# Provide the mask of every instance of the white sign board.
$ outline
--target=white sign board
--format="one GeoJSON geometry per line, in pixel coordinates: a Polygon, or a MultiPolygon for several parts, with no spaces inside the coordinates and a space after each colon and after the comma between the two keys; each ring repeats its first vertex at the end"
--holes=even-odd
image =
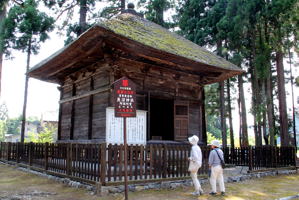
{"type": "MultiPolygon", "coordinates": [[[[136,115],[136,117],[132,118],[127,118],[127,144],[134,144],[145,145],[146,143],[146,111],[141,110],[137,110],[136,115]]],[[[114,108],[110,107],[106,109],[106,143],[109,144],[109,143],[114,144],[122,144],[124,143],[123,132],[123,118],[121,117],[117,117],[116,119],[114,112],[114,108]]]]}

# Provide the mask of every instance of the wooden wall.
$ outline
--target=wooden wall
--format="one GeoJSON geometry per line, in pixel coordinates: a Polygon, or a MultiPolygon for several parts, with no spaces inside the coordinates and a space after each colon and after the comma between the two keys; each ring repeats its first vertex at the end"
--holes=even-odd
{"type": "Polygon", "coordinates": [[[65,80],[61,90],[60,112],[59,137],[60,140],[65,141],[79,140],[83,142],[90,140],[105,142],[106,108],[109,104],[110,88],[110,69],[108,65],[104,63],[98,63],[72,74],[65,78],[65,80]]]}
{"type": "Polygon", "coordinates": [[[200,134],[201,130],[200,123],[202,119],[200,111],[200,93],[201,87],[198,81],[198,76],[179,71],[174,70],[170,68],[162,68],[151,64],[134,61],[122,58],[117,59],[102,61],[86,67],[81,70],[69,75],[65,78],[61,87],[60,116],[58,137],[61,142],[76,141],[86,142],[90,141],[97,142],[104,142],[106,133],[106,108],[113,105],[113,91],[109,88],[113,82],[123,76],[130,78],[137,85],[137,109],[144,110],[149,110],[149,97],[161,98],[174,100],[183,100],[189,102],[189,118],[188,135],[200,134]]]}

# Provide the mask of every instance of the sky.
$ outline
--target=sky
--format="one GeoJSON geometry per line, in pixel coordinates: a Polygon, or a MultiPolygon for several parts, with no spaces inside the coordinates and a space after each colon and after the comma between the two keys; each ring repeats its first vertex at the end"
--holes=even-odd
{"type": "MultiPolygon", "coordinates": [[[[24,93],[26,59],[26,55],[27,54],[15,51],[11,54],[16,58],[9,60],[5,59],[3,63],[1,97],[1,102],[6,104],[8,108],[9,117],[16,117],[20,116],[22,112],[24,93]]],[[[37,80],[30,77],[29,82],[28,97],[27,116],[33,116],[39,118],[43,117],[43,118],[47,117],[53,119],[58,119],[59,99],[58,85],[37,80]]],[[[64,36],[60,36],[54,31],[50,34],[50,38],[45,43],[41,44],[40,54],[31,56],[31,60],[30,67],[32,67],[41,61],[45,59],[64,46],[64,36]]],[[[286,85],[287,97],[288,112],[291,116],[292,109],[291,111],[292,102],[290,82],[286,85]]],[[[248,113],[251,105],[251,96],[249,91],[250,87],[250,84],[245,85],[245,90],[247,105],[246,104],[248,113]]],[[[233,101],[235,109],[233,112],[233,118],[238,122],[238,117],[237,102],[233,101]]],[[[249,113],[248,118],[248,125],[253,125],[253,117],[249,113]]],[[[299,76],[299,67],[293,68],[293,74],[299,76]]],[[[299,93],[299,88],[294,86],[296,99],[299,93]]],[[[234,129],[237,134],[238,131],[238,123],[234,123],[234,129]]],[[[289,71],[289,64],[285,63],[285,69],[289,71]]],[[[298,56],[294,59],[298,61],[298,56]]],[[[286,78],[290,76],[286,74],[286,78]]]]}
{"type": "MultiPolygon", "coordinates": [[[[24,92],[25,79],[26,59],[26,54],[16,51],[11,54],[14,56],[14,59],[10,60],[5,59],[3,63],[2,79],[1,96],[1,102],[6,104],[8,108],[9,117],[17,117],[21,115],[23,106],[24,92]]],[[[34,116],[40,118],[44,115],[46,115],[50,112],[58,112],[58,108],[59,94],[57,87],[58,85],[37,80],[30,77],[29,82],[28,95],[27,116],[34,116]]],[[[32,67],[58,50],[64,46],[63,38],[61,38],[54,32],[50,34],[50,39],[41,45],[41,49],[39,55],[31,55],[31,62],[30,67],[32,67]]]]}

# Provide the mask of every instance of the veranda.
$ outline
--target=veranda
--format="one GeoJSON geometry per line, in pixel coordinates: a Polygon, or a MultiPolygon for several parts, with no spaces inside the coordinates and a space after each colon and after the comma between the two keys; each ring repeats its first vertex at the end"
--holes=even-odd
{"type": "MultiPolygon", "coordinates": [[[[0,146],[0,161],[7,162],[13,164],[17,164],[24,167],[29,167],[35,170],[62,177],[67,177],[76,180],[93,184],[100,183],[103,185],[108,185],[122,183],[124,179],[124,145],[88,144],[82,144],[70,143],[64,144],[60,143],[56,144],[20,143],[8,143],[2,142],[0,146]]],[[[145,146],[137,145],[128,145],[128,161],[127,159],[128,178],[130,183],[168,180],[183,179],[189,176],[188,170],[188,160],[190,145],[160,144],[149,144],[145,146]]],[[[294,147],[276,147],[264,146],[260,147],[226,148],[224,149],[226,163],[233,166],[249,166],[249,172],[265,169],[287,167],[296,167],[296,156],[294,147]]],[[[209,147],[201,147],[203,155],[203,165],[199,172],[200,175],[207,175],[208,171],[207,161],[210,149],[209,147]]]]}

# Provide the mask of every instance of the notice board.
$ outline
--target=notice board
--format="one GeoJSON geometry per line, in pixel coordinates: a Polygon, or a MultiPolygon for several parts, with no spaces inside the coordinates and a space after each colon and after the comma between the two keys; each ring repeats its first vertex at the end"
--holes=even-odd
{"type": "MultiPolygon", "coordinates": [[[[136,110],[136,117],[132,118],[127,118],[127,144],[132,144],[145,145],[146,143],[146,135],[147,111],[140,110],[136,110]]],[[[109,143],[114,144],[122,144],[124,143],[123,132],[123,118],[121,118],[115,117],[114,111],[115,112],[113,107],[109,107],[107,108],[106,109],[106,143],[109,144],[109,143]]]]}

